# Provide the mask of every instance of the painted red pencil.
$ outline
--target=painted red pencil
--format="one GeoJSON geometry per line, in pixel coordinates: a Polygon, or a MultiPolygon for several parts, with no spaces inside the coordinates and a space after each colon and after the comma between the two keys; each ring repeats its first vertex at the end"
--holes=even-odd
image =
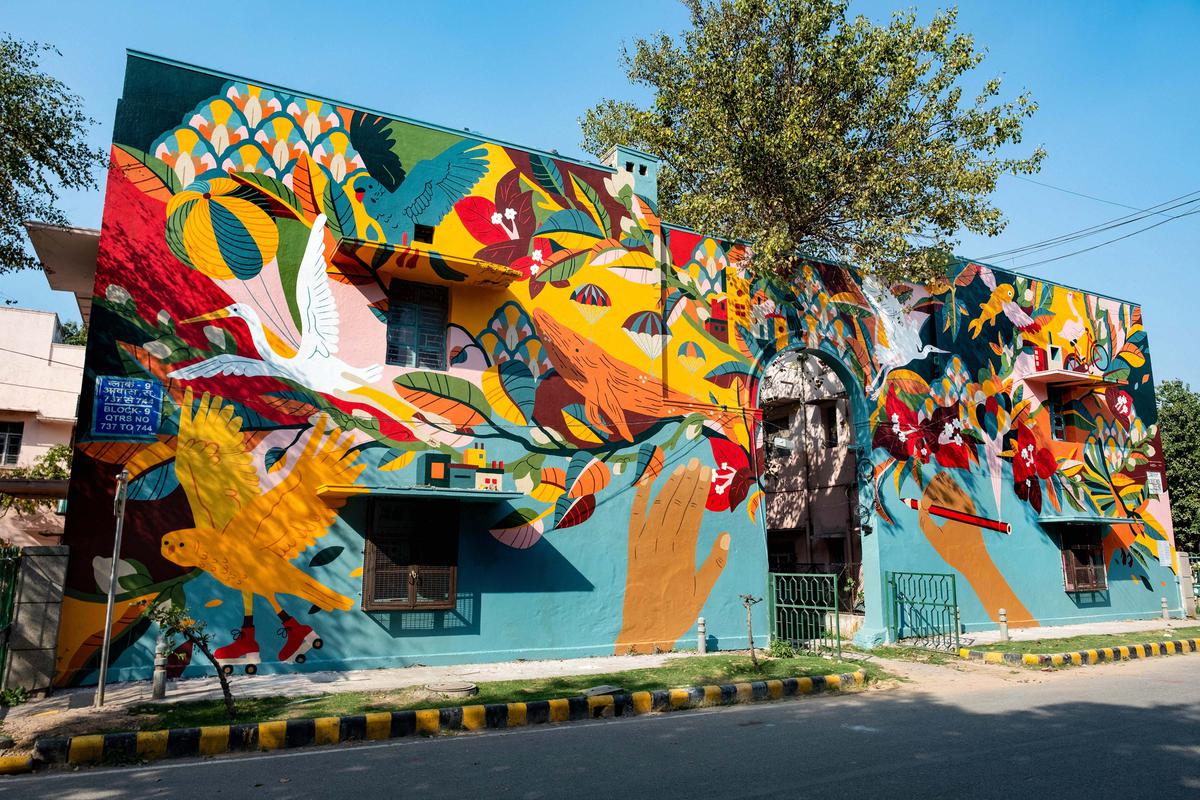
{"type": "MultiPolygon", "coordinates": [[[[928,511],[932,515],[954,520],[1011,535],[1012,528],[1011,524],[936,505],[930,505],[928,511]]],[[[901,502],[915,510],[919,510],[919,501],[912,498],[901,498],[901,502]]]]}

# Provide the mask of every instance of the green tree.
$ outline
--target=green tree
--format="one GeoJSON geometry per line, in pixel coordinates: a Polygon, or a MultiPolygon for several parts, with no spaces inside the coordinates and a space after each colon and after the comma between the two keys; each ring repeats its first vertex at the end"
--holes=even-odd
{"type": "Polygon", "coordinates": [[[1187,552],[1200,552],[1200,393],[1192,391],[1188,385],[1178,380],[1168,380],[1157,385],[1158,420],[1177,547],[1187,552]]]}
{"type": "Polygon", "coordinates": [[[1003,173],[1036,173],[1044,154],[1040,147],[1020,158],[1009,152],[1021,139],[1023,122],[1038,108],[1028,93],[1000,103],[1000,78],[983,81],[973,99],[966,99],[963,83],[984,60],[971,35],[955,31],[957,12],[949,9],[920,26],[914,12],[897,12],[887,25],[876,25],[864,17],[849,18],[844,0],[685,0],[692,26],[675,38],[659,33],[624,50],[624,65],[631,82],[648,88],[654,97],[647,106],[605,98],[582,116],[583,148],[597,155],[614,143],[636,147],[660,157],[660,202],[663,217],[707,233],[753,241],[756,272],[787,275],[799,252],[811,257],[848,261],[887,280],[926,280],[941,274],[960,230],[996,236],[1005,226],[1001,211],[987,200],[1003,173]]]}
{"type": "MultiPolygon", "coordinates": [[[[65,480],[70,478],[72,458],[72,448],[68,445],[55,445],[28,467],[17,467],[4,470],[4,477],[12,479],[47,480],[65,480]]],[[[20,514],[31,514],[43,509],[53,508],[59,501],[51,499],[40,499],[20,498],[0,492],[0,517],[11,509],[20,514]]]]}
{"type": "Polygon", "coordinates": [[[63,344],[85,346],[87,341],[87,330],[81,322],[69,321],[60,324],[60,332],[63,344]]]}
{"type": "Polygon", "coordinates": [[[107,163],[105,152],[86,144],[86,136],[94,121],[84,113],[81,98],[71,93],[64,83],[41,71],[39,61],[42,54],[59,52],[49,45],[27,42],[5,35],[0,37],[0,273],[40,266],[25,246],[22,223],[30,219],[55,224],[66,224],[67,220],[57,206],[58,188],[89,189],[96,187],[95,171],[107,163]]]}
{"type": "Polygon", "coordinates": [[[178,606],[168,601],[154,606],[147,615],[148,619],[159,626],[164,639],[164,647],[166,654],[176,651],[177,636],[192,644],[214,667],[220,684],[227,715],[230,719],[235,719],[237,715],[236,707],[225,671],[215,657],[211,648],[211,634],[207,632],[205,622],[197,620],[185,606],[178,606]]]}

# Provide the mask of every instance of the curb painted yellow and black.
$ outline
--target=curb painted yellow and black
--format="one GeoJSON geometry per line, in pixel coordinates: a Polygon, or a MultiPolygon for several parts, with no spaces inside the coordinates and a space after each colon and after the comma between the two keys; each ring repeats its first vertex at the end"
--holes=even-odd
{"type": "Polygon", "coordinates": [[[859,672],[663,690],[576,697],[549,700],[372,713],[345,716],[136,732],[42,738],[35,741],[35,759],[43,765],[66,764],[124,763],[170,758],[211,756],[229,752],[260,751],[453,732],[509,728],[534,724],[557,723],[770,700],[865,685],[866,672],[859,672]]]}
{"type": "Polygon", "coordinates": [[[23,774],[33,771],[34,767],[34,761],[32,757],[23,755],[21,756],[0,756],[0,775],[6,775],[23,774]]]}
{"type": "Polygon", "coordinates": [[[1148,658],[1163,655],[1184,654],[1200,650],[1200,638],[1195,638],[1091,649],[1081,651],[1047,654],[981,651],[963,648],[958,651],[960,658],[982,661],[989,664],[1010,664],[1030,666],[1059,666],[1093,664],[1116,661],[1148,658]]]}

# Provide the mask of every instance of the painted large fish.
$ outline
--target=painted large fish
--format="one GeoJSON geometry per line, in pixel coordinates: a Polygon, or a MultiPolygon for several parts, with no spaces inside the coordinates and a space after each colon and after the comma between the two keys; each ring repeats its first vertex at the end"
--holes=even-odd
{"type": "Polygon", "coordinates": [[[684,416],[698,412],[715,421],[732,441],[739,442],[746,437],[736,435],[739,427],[744,430],[745,423],[741,415],[664,386],[659,379],[613,356],[600,345],[558,321],[546,310],[540,308],[533,310],[533,321],[551,362],[560,377],[584,399],[585,414],[590,423],[608,434],[631,442],[636,439],[631,424],[631,416],[659,419],[684,416]]]}

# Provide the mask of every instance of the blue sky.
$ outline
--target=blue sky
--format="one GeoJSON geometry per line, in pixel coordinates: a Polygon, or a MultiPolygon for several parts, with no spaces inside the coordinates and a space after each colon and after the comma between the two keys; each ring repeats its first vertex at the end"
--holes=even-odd
{"type": "MultiPolygon", "coordinates": [[[[92,139],[107,146],[128,47],[454,127],[467,127],[500,138],[580,157],[577,116],[601,96],[639,98],[620,72],[620,44],[660,30],[677,31],[687,19],[680,6],[669,0],[475,3],[319,2],[200,4],[59,1],[48,4],[0,0],[0,31],[53,43],[64,53],[45,66],[83,96],[98,123],[92,139]]],[[[1193,57],[1200,34],[1200,2],[979,2],[963,3],[959,24],[989,51],[982,72],[1002,75],[1009,95],[1029,88],[1042,107],[1026,129],[1026,144],[1045,146],[1050,152],[1038,181],[1140,209],[1200,189],[1200,160],[1196,156],[1200,95],[1193,57]]],[[[1158,379],[1181,378],[1200,388],[1200,359],[1193,355],[1200,281],[1195,254],[1200,248],[1200,213],[1079,256],[1031,268],[1034,274],[1142,303],[1158,379]]],[[[1007,177],[995,196],[1011,223],[998,239],[965,238],[958,252],[974,258],[1047,239],[1130,213],[1127,209],[1007,177]]],[[[71,299],[50,292],[40,272],[0,277],[0,292],[26,306],[58,311],[65,319],[78,317],[71,299]]],[[[63,207],[74,224],[99,226],[103,195],[94,192],[66,194],[63,207]]],[[[1034,257],[996,260],[999,266],[1015,266],[1100,243],[1139,224],[1034,257]]],[[[882,20],[900,3],[863,0],[852,9],[882,20]]],[[[916,3],[919,14],[927,18],[939,4],[916,3]]]]}

